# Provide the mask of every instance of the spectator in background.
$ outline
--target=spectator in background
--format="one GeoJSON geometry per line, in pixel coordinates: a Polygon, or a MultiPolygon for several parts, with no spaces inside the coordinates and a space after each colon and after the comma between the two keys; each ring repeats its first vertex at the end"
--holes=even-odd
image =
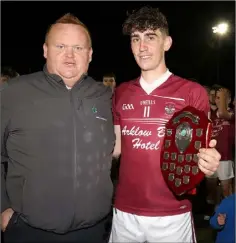
{"type": "Polygon", "coordinates": [[[107,86],[111,87],[112,91],[113,92],[116,86],[116,79],[115,74],[111,72],[112,73],[106,73],[103,77],[103,83],[106,87],[107,86]]]}
{"type": "Polygon", "coordinates": [[[215,101],[216,97],[216,92],[217,90],[220,86],[218,84],[214,84],[210,89],[209,94],[209,99],[211,111],[215,111],[217,108],[215,101]]]}
{"type": "Polygon", "coordinates": [[[20,76],[13,68],[6,66],[2,67],[1,68],[1,73],[0,86],[0,90],[1,90],[7,85],[7,81],[12,78],[14,78],[20,76]]]}
{"type": "Polygon", "coordinates": [[[210,224],[213,228],[217,230],[217,234],[216,243],[235,243],[235,194],[232,194],[232,195],[222,200],[220,204],[217,208],[214,214],[211,218],[210,220],[210,224]]]}
{"type": "MultiPolygon", "coordinates": [[[[229,90],[223,87],[219,87],[216,91],[216,96],[215,101],[217,109],[211,112],[211,118],[213,125],[212,138],[216,139],[217,143],[216,147],[218,151],[219,151],[221,155],[221,159],[220,164],[215,174],[210,178],[219,178],[220,182],[222,188],[223,196],[226,197],[232,194],[232,179],[234,178],[233,163],[233,153],[232,149],[234,144],[235,134],[235,126],[234,122],[235,118],[234,110],[229,107],[231,100],[231,94],[229,90]]],[[[214,190],[213,188],[210,190],[214,190]]]]}
{"type": "Polygon", "coordinates": [[[18,73],[11,67],[5,66],[1,68],[1,78],[0,82],[2,83],[5,82],[10,79],[16,77],[20,76],[19,73],[18,73]]]}

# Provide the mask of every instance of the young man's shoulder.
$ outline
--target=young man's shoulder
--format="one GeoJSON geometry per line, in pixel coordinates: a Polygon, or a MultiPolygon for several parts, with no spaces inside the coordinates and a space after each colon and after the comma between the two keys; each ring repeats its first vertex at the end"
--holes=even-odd
{"type": "Polygon", "coordinates": [[[116,100],[119,97],[124,97],[130,94],[129,93],[129,92],[133,92],[133,88],[136,83],[137,79],[132,80],[123,82],[116,87],[115,90],[114,95],[115,93],[116,100]]]}
{"type": "Polygon", "coordinates": [[[120,91],[124,90],[133,85],[136,83],[137,79],[132,79],[134,80],[125,81],[120,84],[116,87],[116,90],[120,92],[120,91]]]}
{"type": "Polygon", "coordinates": [[[205,90],[205,89],[202,85],[195,81],[193,81],[189,79],[185,78],[175,75],[174,74],[173,78],[175,82],[177,82],[182,83],[180,84],[187,88],[196,89],[198,89],[205,90]]]}

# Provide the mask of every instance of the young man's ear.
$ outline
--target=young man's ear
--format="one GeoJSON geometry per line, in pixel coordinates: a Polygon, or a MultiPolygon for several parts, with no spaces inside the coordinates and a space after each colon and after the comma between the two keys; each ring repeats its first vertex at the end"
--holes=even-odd
{"type": "Polygon", "coordinates": [[[164,51],[168,51],[172,45],[172,38],[170,36],[166,36],[164,43],[164,51]]]}

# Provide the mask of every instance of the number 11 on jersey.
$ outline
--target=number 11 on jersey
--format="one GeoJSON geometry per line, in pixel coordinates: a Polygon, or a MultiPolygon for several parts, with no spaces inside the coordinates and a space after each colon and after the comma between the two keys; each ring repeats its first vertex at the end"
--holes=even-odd
{"type": "Polygon", "coordinates": [[[144,106],[143,118],[144,117],[150,117],[150,106],[144,106]]]}

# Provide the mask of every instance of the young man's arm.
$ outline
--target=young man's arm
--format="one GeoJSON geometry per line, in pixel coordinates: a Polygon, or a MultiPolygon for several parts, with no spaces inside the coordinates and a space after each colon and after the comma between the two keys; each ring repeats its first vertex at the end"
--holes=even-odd
{"type": "Polygon", "coordinates": [[[115,143],[115,145],[113,153],[113,157],[117,159],[118,159],[121,154],[121,136],[120,119],[120,115],[117,106],[117,88],[113,94],[112,102],[112,106],[113,120],[114,126],[114,130],[116,138],[115,143]]]}
{"type": "Polygon", "coordinates": [[[118,159],[121,154],[121,132],[120,125],[114,125],[114,129],[115,135],[116,136],[115,145],[113,153],[113,157],[117,159],[118,159]]]}

